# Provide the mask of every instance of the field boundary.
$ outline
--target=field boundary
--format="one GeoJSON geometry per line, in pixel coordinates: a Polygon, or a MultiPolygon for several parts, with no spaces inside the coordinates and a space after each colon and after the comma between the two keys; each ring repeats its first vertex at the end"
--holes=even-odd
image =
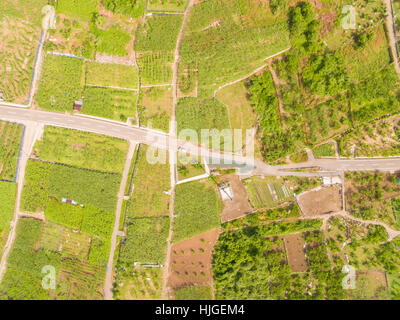
{"type": "Polygon", "coordinates": [[[184,14],[189,4],[190,0],[186,0],[186,3],[182,11],[176,10],[148,10],[148,4],[149,0],[146,0],[145,7],[145,16],[148,13],[156,15],[163,15],[180,14],[184,14]]]}
{"type": "Polygon", "coordinates": [[[13,182],[16,183],[17,181],[19,169],[21,157],[22,151],[22,147],[24,139],[25,133],[25,125],[21,125],[23,126],[23,130],[20,142],[20,147],[18,157],[17,163],[16,170],[15,178],[13,182]]]}

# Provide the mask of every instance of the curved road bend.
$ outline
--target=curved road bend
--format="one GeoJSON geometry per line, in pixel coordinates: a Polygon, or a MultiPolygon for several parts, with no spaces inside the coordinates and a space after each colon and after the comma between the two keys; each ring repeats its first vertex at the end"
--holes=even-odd
{"type": "MultiPolygon", "coordinates": [[[[146,144],[166,150],[177,150],[178,146],[183,146],[188,153],[195,155],[207,154],[211,157],[245,163],[251,163],[252,160],[242,156],[234,155],[227,153],[212,152],[207,149],[188,142],[178,140],[158,131],[144,128],[134,127],[110,121],[106,119],[102,120],[61,113],[12,107],[0,103],[0,119],[19,122],[31,121],[46,125],[56,126],[80,130],[97,133],[146,144]]],[[[392,171],[400,169],[400,156],[399,158],[353,159],[346,160],[342,159],[318,159],[304,163],[276,166],[271,166],[261,161],[255,160],[256,168],[252,174],[279,175],[297,175],[302,176],[335,174],[339,171],[362,171],[369,170],[392,171]],[[288,172],[291,170],[304,168],[317,167],[329,173],[319,172],[288,172]]]]}

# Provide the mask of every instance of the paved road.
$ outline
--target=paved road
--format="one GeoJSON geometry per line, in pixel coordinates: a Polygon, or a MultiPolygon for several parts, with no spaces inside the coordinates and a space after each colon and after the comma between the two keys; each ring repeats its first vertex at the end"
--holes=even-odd
{"type": "MultiPolygon", "coordinates": [[[[164,133],[144,128],[133,127],[113,121],[83,117],[82,116],[12,107],[0,103],[0,119],[21,122],[30,121],[45,125],[57,126],[97,133],[146,144],[166,150],[177,150],[178,146],[183,146],[188,153],[195,155],[207,155],[213,158],[229,160],[237,162],[253,164],[252,159],[228,153],[223,154],[211,151],[188,142],[180,141],[164,133]]],[[[261,161],[254,160],[254,164],[256,168],[252,174],[281,175],[296,175],[300,176],[321,175],[328,175],[323,172],[296,172],[295,169],[301,169],[305,167],[317,167],[332,174],[337,174],[338,171],[351,171],[374,170],[391,171],[400,169],[400,158],[394,158],[355,160],[332,159],[316,160],[310,161],[304,164],[296,164],[277,166],[270,166],[261,161]]]]}

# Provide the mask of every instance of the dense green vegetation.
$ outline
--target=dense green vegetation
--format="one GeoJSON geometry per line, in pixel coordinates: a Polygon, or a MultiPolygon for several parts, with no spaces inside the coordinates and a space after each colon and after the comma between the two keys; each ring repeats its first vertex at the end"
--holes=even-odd
{"type": "Polygon", "coordinates": [[[95,116],[119,121],[126,122],[128,118],[135,118],[136,104],[137,96],[136,92],[125,90],[119,90],[108,88],[90,87],[86,87],[84,93],[85,98],[82,113],[95,116]]]}
{"type": "Polygon", "coordinates": [[[264,72],[261,76],[253,78],[250,83],[249,90],[251,93],[251,101],[253,105],[254,110],[258,117],[258,123],[260,127],[261,134],[264,135],[272,133],[281,131],[281,125],[279,112],[278,107],[278,100],[275,94],[274,84],[270,73],[264,72]]]}
{"type": "Polygon", "coordinates": [[[188,2],[187,0],[148,0],[147,3],[147,11],[162,12],[183,12],[188,2]]]}
{"type": "Polygon", "coordinates": [[[97,36],[96,46],[96,50],[99,52],[105,53],[109,55],[122,56],[126,56],[128,53],[127,47],[129,42],[131,39],[131,35],[126,32],[118,25],[114,25],[105,30],[99,29],[95,29],[93,33],[97,36]]]}
{"type": "Polygon", "coordinates": [[[184,69],[196,72],[196,77],[189,76],[186,80],[194,82],[197,77],[199,98],[203,99],[211,96],[216,89],[221,85],[244,76],[263,64],[265,58],[289,47],[289,37],[288,27],[284,16],[274,16],[270,13],[268,8],[262,8],[257,2],[245,1],[212,0],[203,2],[193,7],[190,13],[182,44],[181,55],[182,63],[180,67],[181,83],[186,83],[183,79],[192,72],[187,73],[184,69]]]}
{"type": "Polygon", "coordinates": [[[92,205],[110,212],[114,212],[116,207],[117,193],[118,193],[121,176],[119,174],[105,173],[70,167],[63,165],[57,165],[29,160],[22,196],[22,209],[31,212],[43,211],[46,207],[50,195],[60,200],[64,198],[77,201],[79,204],[92,205]]]}
{"type": "Polygon", "coordinates": [[[42,162],[30,160],[28,162],[24,179],[24,183],[23,190],[21,198],[21,206],[22,210],[30,212],[39,212],[44,210],[48,200],[49,192],[50,179],[52,171],[53,165],[45,162],[42,162]]]}
{"type": "Polygon", "coordinates": [[[154,52],[173,52],[175,49],[178,35],[183,19],[183,15],[163,15],[157,16],[158,15],[146,18],[146,24],[139,26],[136,36],[135,49],[138,52],[145,52],[149,51],[154,52]]]}
{"type": "Polygon", "coordinates": [[[64,14],[73,18],[76,18],[85,21],[89,21],[93,12],[98,12],[98,6],[101,0],[87,0],[83,2],[78,0],[58,0],[57,3],[57,12],[64,14]]]}
{"type": "Polygon", "coordinates": [[[51,173],[49,187],[49,195],[57,197],[58,199],[65,198],[74,200],[81,204],[93,205],[106,211],[115,212],[117,199],[117,194],[119,189],[121,177],[119,174],[105,173],[70,167],[63,165],[54,165],[51,173]]]}
{"type": "MultiPolygon", "coordinates": [[[[318,247],[309,247],[307,256],[311,271],[303,274],[292,273],[286,261],[286,255],[283,249],[283,240],[279,238],[265,238],[266,236],[277,235],[283,233],[299,232],[318,229],[322,226],[321,221],[303,221],[293,223],[275,223],[265,226],[245,228],[240,230],[227,232],[221,235],[214,250],[213,267],[217,299],[325,299],[343,299],[344,293],[341,284],[342,275],[339,268],[330,270],[331,265],[325,251],[321,251],[318,247]]],[[[321,249],[325,248],[319,243],[321,249]]]]}
{"type": "Polygon", "coordinates": [[[318,146],[313,149],[313,154],[314,152],[315,157],[319,158],[320,157],[335,157],[336,153],[335,152],[335,145],[331,142],[324,144],[318,146]]]}
{"type": "Polygon", "coordinates": [[[307,66],[303,70],[302,76],[304,81],[304,85],[310,89],[314,93],[323,96],[332,96],[337,94],[347,88],[348,80],[345,68],[343,62],[339,53],[333,52],[335,53],[328,53],[322,56],[313,56],[309,61],[307,66]]]}
{"type": "Polygon", "coordinates": [[[114,221],[114,216],[112,213],[106,212],[100,209],[90,205],[82,207],[78,205],[73,205],[60,202],[53,198],[49,200],[46,208],[45,215],[47,219],[63,226],[84,232],[86,234],[99,236],[103,238],[108,239],[111,234],[111,227],[114,221]]]}
{"type": "Polygon", "coordinates": [[[36,100],[40,108],[48,110],[63,111],[72,111],[74,101],[81,98],[83,88],[81,83],[83,68],[83,60],[66,57],[51,55],[46,55],[44,61],[43,68],[39,84],[36,100]]]}
{"type": "Polygon", "coordinates": [[[10,222],[12,219],[14,212],[16,189],[17,185],[14,183],[0,181],[0,252],[2,252],[3,247],[7,240],[10,227],[10,222]]]}
{"type": "Polygon", "coordinates": [[[145,7],[145,0],[103,0],[103,4],[106,9],[110,10],[115,13],[129,16],[133,18],[136,18],[143,15],[145,7]]]}
{"type": "Polygon", "coordinates": [[[142,54],[138,55],[138,63],[140,72],[140,76],[144,85],[167,84],[172,82],[172,69],[171,67],[174,61],[174,57],[172,53],[147,52],[142,54]]]}
{"type": "Polygon", "coordinates": [[[202,136],[200,131],[203,129],[219,129],[217,130],[229,129],[229,121],[226,107],[216,99],[201,101],[195,98],[183,98],[179,99],[176,114],[178,129],[178,133],[185,129],[191,129],[197,132],[199,143],[202,142],[202,139],[206,139],[206,144],[211,144],[212,139],[202,136]]]}
{"type": "Polygon", "coordinates": [[[159,263],[163,264],[166,256],[167,243],[167,239],[169,232],[169,217],[134,218],[129,217],[126,223],[127,235],[126,240],[120,248],[119,261],[120,265],[132,265],[136,262],[145,263],[159,263]]]}
{"type": "MultiPolygon", "coordinates": [[[[31,300],[36,299],[40,300],[45,299],[98,299],[102,297],[101,288],[104,281],[106,260],[102,262],[103,266],[96,264],[91,264],[86,262],[88,252],[94,241],[83,234],[69,231],[55,224],[27,218],[21,218],[18,223],[16,239],[8,259],[7,270],[0,287],[0,298],[13,300],[27,299],[31,300]],[[42,280],[45,274],[41,272],[45,266],[55,267],[56,285],[55,289],[45,290],[42,286],[42,280]],[[59,245],[54,245],[57,241],[59,245]]],[[[108,257],[108,251],[104,257],[108,257]]]]}
{"type": "Polygon", "coordinates": [[[0,180],[14,181],[16,175],[17,165],[20,149],[21,141],[23,130],[23,126],[13,123],[0,121],[0,144],[2,147],[0,150],[0,180]]]}
{"type": "Polygon", "coordinates": [[[201,182],[193,182],[177,185],[176,190],[174,227],[173,242],[177,242],[205,232],[220,226],[220,212],[222,208],[222,204],[217,193],[216,188],[211,182],[207,181],[201,182]]]}
{"type": "Polygon", "coordinates": [[[61,256],[57,254],[42,250],[35,252],[36,245],[40,238],[40,233],[42,222],[36,220],[23,218],[19,220],[17,228],[17,236],[7,262],[7,270],[0,286],[0,297],[4,299],[16,300],[27,299],[39,299],[37,300],[49,299],[52,292],[43,288],[41,284],[43,275],[41,272],[43,266],[48,265],[53,265],[58,273],[61,262],[61,256]]]}

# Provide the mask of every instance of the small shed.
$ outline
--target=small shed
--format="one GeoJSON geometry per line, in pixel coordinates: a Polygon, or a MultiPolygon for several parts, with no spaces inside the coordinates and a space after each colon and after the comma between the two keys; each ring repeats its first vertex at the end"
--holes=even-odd
{"type": "Polygon", "coordinates": [[[76,111],[80,112],[82,108],[83,104],[83,99],[79,99],[81,100],[77,100],[74,102],[73,109],[75,111],[76,111]]]}

